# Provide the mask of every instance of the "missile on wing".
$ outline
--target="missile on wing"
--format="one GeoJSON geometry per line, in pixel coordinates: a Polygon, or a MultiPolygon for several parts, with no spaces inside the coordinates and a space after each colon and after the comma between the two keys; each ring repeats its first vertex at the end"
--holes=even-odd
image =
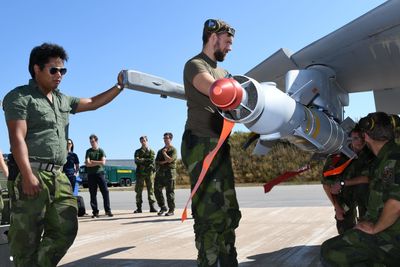
{"type": "Polygon", "coordinates": [[[250,77],[242,76],[235,76],[218,80],[210,87],[210,99],[220,110],[221,115],[227,119],[238,123],[242,123],[250,130],[260,135],[255,151],[256,154],[264,154],[269,151],[271,142],[281,139],[286,140],[304,150],[324,154],[330,154],[340,151],[350,157],[354,157],[355,153],[348,147],[348,130],[338,123],[342,119],[343,107],[348,101],[348,96],[344,91],[336,87],[333,79],[324,79],[328,77],[333,77],[330,69],[322,66],[304,70],[289,72],[286,77],[287,88],[285,93],[278,89],[273,82],[259,83],[250,77]]]}

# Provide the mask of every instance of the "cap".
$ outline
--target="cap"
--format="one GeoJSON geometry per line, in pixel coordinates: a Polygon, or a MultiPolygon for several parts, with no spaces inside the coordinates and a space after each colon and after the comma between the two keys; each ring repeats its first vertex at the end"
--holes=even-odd
{"type": "Polygon", "coordinates": [[[211,19],[205,20],[203,32],[216,33],[225,33],[225,32],[233,36],[235,35],[235,29],[231,27],[230,26],[230,25],[225,22],[221,20],[211,19]]]}

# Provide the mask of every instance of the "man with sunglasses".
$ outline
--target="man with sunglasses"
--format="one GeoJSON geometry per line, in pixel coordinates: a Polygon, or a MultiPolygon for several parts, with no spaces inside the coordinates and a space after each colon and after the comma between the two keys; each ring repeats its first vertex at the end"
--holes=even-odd
{"type": "Polygon", "coordinates": [[[28,85],[20,86],[9,92],[4,98],[3,105],[10,141],[13,160],[8,162],[11,167],[8,185],[11,202],[11,224],[8,236],[12,255],[14,259],[15,266],[56,266],[72,244],[77,234],[77,202],[72,192],[69,180],[62,170],[67,157],[67,146],[69,119],[70,114],[96,109],[110,102],[120,93],[123,87],[123,76],[121,71],[118,75],[117,84],[108,90],[91,98],[80,98],[67,96],[60,92],[58,88],[67,70],[64,66],[64,62],[68,60],[67,54],[61,46],[54,44],[44,43],[31,51],[29,62],[29,71],[32,77],[28,85]]]}
{"type": "MultiPolygon", "coordinates": [[[[232,46],[235,30],[225,22],[220,20],[209,19],[204,23],[203,34],[203,48],[201,53],[190,59],[185,65],[183,74],[186,99],[187,99],[188,115],[183,136],[181,150],[183,162],[189,173],[192,190],[196,183],[202,168],[203,159],[216,145],[222,130],[223,119],[209,99],[209,89],[215,80],[230,76],[227,71],[217,66],[217,62],[222,62],[232,46]]],[[[192,200],[192,214],[194,221],[195,242],[198,253],[197,266],[238,266],[237,255],[235,244],[235,230],[238,226],[241,217],[234,187],[234,177],[230,155],[230,148],[227,140],[219,150],[202,183],[192,200]]]]}

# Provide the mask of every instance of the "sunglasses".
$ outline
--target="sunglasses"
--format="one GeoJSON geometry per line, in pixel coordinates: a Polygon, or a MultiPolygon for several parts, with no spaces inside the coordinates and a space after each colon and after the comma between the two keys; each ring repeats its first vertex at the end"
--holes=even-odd
{"type": "Polygon", "coordinates": [[[49,68],[49,73],[52,75],[56,74],[58,71],[61,75],[65,75],[67,71],[67,68],[66,68],[53,67],[49,68]]]}

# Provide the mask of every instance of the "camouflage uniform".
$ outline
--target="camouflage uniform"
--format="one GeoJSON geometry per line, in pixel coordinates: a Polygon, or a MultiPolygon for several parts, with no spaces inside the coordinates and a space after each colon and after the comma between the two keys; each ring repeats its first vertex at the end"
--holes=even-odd
{"type": "MultiPolygon", "coordinates": [[[[238,227],[241,217],[234,187],[234,183],[232,165],[230,158],[230,147],[227,140],[220,149],[214,159],[204,179],[192,200],[192,215],[195,221],[194,227],[196,246],[199,252],[198,257],[198,266],[217,266],[219,260],[220,266],[237,266],[235,243],[235,229],[238,227]]],[[[182,141],[182,159],[184,164],[188,169],[190,177],[192,190],[196,183],[201,171],[204,157],[217,145],[218,138],[198,137],[186,131],[182,141]]]]}
{"type": "Polygon", "coordinates": [[[27,131],[25,139],[29,155],[29,161],[37,163],[50,163],[60,166],[53,171],[37,170],[33,166],[32,170],[42,187],[42,191],[34,196],[28,196],[23,193],[21,184],[22,179],[15,164],[13,166],[9,160],[9,177],[8,186],[11,202],[11,222],[8,236],[12,255],[14,259],[15,266],[56,266],[72,244],[77,234],[77,203],[75,197],[73,197],[70,183],[66,175],[61,172],[61,167],[66,161],[69,118],[69,113],[75,113],[80,98],[65,96],[57,90],[53,91],[53,101],[51,105],[46,97],[41,92],[34,80],[30,80],[29,85],[18,87],[6,95],[3,102],[6,120],[26,120],[27,126],[27,131]]]}
{"type": "MultiPolygon", "coordinates": [[[[358,209],[360,219],[365,215],[369,193],[368,184],[361,184],[357,185],[344,187],[340,193],[334,196],[339,204],[345,211],[343,220],[336,220],[337,229],[339,234],[343,233],[347,230],[353,228],[357,222],[357,207],[358,209]]],[[[352,160],[352,161],[341,174],[332,176],[324,177],[321,183],[331,185],[340,181],[341,180],[348,180],[360,176],[368,176],[369,168],[374,156],[367,146],[364,146],[363,150],[359,154],[357,159],[352,160]]],[[[324,171],[337,167],[345,163],[349,159],[343,154],[336,154],[329,157],[328,158],[324,166],[324,171]]]]}
{"type": "MultiPolygon", "coordinates": [[[[222,266],[231,267],[238,266],[237,255],[235,244],[235,230],[238,226],[241,218],[234,185],[234,177],[230,154],[230,148],[227,140],[221,147],[214,159],[202,183],[192,200],[192,214],[194,221],[195,242],[198,253],[197,262],[198,266],[222,266]]],[[[184,83],[188,109],[188,118],[186,122],[181,148],[182,160],[189,173],[192,190],[196,183],[202,168],[204,158],[216,145],[222,129],[223,119],[215,108],[208,97],[197,90],[192,83],[194,78],[198,73],[207,72],[215,79],[223,78],[229,75],[227,71],[218,67],[216,63],[202,52],[188,61],[185,66],[184,73],[184,83]]]]}
{"type": "MultiPolygon", "coordinates": [[[[392,225],[377,234],[371,235],[356,229],[352,229],[347,231],[342,235],[335,237],[324,242],[321,247],[321,260],[327,266],[398,266],[400,261],[400,219],[398,218],[392,225]]],[[[400,146],[389,140],[382,148],[379,152],[371,167],[370,176],[370,192],[366,216],[365,220],[375,224],[381,216],[385,202],[390,199],[394,199],[400,202],[400,146]]]]}
{"type": "Polygon", "coordinates": [[[154,188],[156,200],[160,208],[165,208],[165,200],[162,191],[165,186],[166,190],[166,196],[169,210],[174,212],[175,208],[175,193],[174,193],[176,177],[176,164],[177,152],[175,147],[170,146],[167,151],[167,155],[173,159],[172,162],[160,165],[157,162],[166,160],[165,159],[162,153],[163,148],[158,151],[155,161],[156,165],[156,172],[154,188]]]}
{"type": "Polygon", "coordinates": [[[145,182],[146,185],[150,207],[154,205],[155,201],[154,190],[154,162],[155,154],[153,150],[149,148],[145,149],[141,148],[136,150],[134,155],[136,167],[136,182],[135,186],[136,198],[136,204],[139,210],[141,209],[143,201],[142,198],[142,193],[145,182]]]}
{"type": "MultiPolygon", "coordinates": [[[[359,217],[361,219],[365,216],[367,208],[369,193],[369,184],[365,183],[352,186],[344,187],[342,191],[346,195],[349,190],[349,198],[341,200],[342,194],[338,195],[340,201],[346,204],[349,208],[354,210],[358,209],[359,217]]],[[[369,176],[369,170],[372,163],[375,157],[369,148],[365,145],[363,149],[359,153],[357,158],[352,160],[349,166],[344,170],[342,178],[344,180],[350,180],[353,178],[360,176],[369,176]]],[[[355,216],[357,216],[357,212],[355,212],[355,216]]]]}

